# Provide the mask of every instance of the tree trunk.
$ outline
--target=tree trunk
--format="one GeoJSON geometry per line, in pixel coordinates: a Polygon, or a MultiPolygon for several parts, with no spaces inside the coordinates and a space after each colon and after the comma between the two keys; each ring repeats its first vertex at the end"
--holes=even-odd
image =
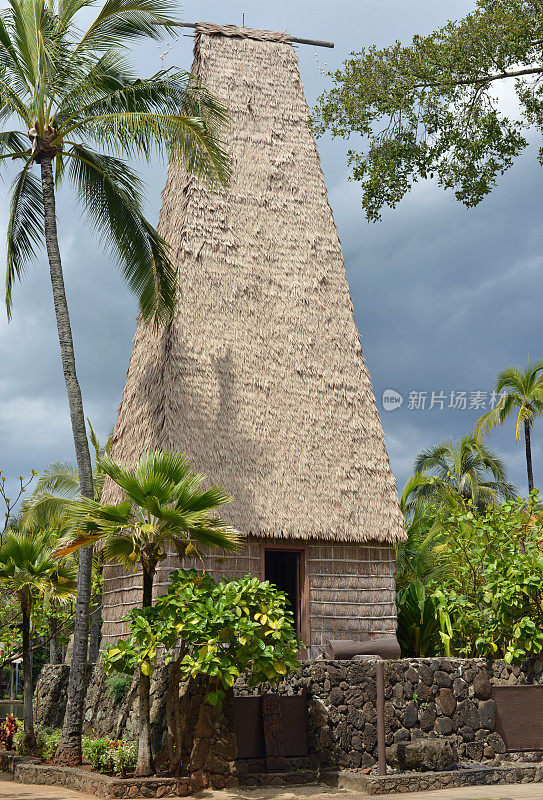
{"type": "Polygon", "coordinates": [[[177,658],[171,662],[167,688],[166,711],[168,743],[169,768],[172,775],[181,775],[186,773],[181,770],[187,765],[190,752],[186,745],[186,737],[190,708],[185,707],[185,713],[181,712],[180,694],[179,690],[180,678],[180,663],[185,654],[185,645],[182,645],[177,658]]]}
{"type": "Polygon", "coordinates": [[[96,663],[99,659],[102,624],[102,591],[101,589],[94,595],[91,609],[89,643],[89,663],[96,663]]]}
{"type": "MultiPolygon", "coordinates": [[[[138,756],[135,776],[144,777],[154,774],[154,765],[151,747],[150,698],[150,675],[144,675],[140,670],[138,687],[139,709],[139,725],[138,756]]],[[[152,605],[152,592],[155,567],[143,565],[143,586],[142,609],[152,605]]]]}
{"type": "Polygon", "coordinates": [[[58,622],[56,618],[51,616],[48,621],[49,629],[49,664],[58,664],[60,659],[58,644],[58,635],[57,631],[58,627],[58,622]]]}
{"type": "MultiPolygon", "coordinates": [[[[43,157],[41,163],[41,175],[44,206],[45,238],[48,257],[62,364],[67,393],[80,485],[81,495],[93,499],[94,495],[92,475],[92,467],[85,426],[85,419],[81,394],[76,372],[74,349],[64,284],[57,232],[54,187],[51,157],[43,157]]],[[[61,764],[76,765],[81,763],[81,738],[84,700],[86,687],[86,674],[93,547],[86,547],[79,550],[79,566],[74,628],[74,645],[69,679],[67,704],[61,737],[56,754],[56,760],[61,764]]]]}
{"type": "Polygon", "coordinates": [[[22,602],[22,628],[23,650],[23,692],[24,714],[24,729],[23,746],[25,754],[34,753],[37,751],[37,745],[34,727],[33,708],[32,663],[31,654],[30,631],[30,610],[27,602],[22,602]]]}
{"type": "Polygon", "coordinates": [[[528,480],[528,491],[530,492],[534,489],[533,473],[532,469],[531,446],[530,426],[528,421],[524,420],[525,445],[526,455],[527,472],[528,480]]]}
{"type": "MultiPolygon", "coordinates": [[[[223,789],[232,784],[234,763],[237,756],[237,743],[233,725],[233,690],[228,690],[221,709],[210,705],[203,700],[200,706],[199,715],[194,733],[194,737],[188,770],[190,781],[190,792],[193,794],[209,787],[216,789],[223,789]]],[[[207,688],[213,690],[217,688],[217,679],[211,679],[207,688]]]]}

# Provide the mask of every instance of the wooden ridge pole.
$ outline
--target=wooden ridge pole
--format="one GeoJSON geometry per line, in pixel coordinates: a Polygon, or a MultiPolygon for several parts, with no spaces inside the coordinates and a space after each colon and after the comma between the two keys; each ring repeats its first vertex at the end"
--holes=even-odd
{"type": "MultiPolygon", "coordinates": [[[[315,46],[325,47],[330,48],[334,48],[334,43],[320,40],[316,40],[294,37],[289,35],[289,40],[296,43],[305,44],[315,46]]],[[[183,27],[195,29],[197,27],[196,23],[180,23],[180,26],[183,27]]]]}

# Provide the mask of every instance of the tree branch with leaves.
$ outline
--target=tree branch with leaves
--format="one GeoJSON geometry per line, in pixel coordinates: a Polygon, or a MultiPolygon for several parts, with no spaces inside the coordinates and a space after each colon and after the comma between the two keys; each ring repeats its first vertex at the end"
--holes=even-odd
{"type": "MultiPolygon", "coordinates": [[[[362,139],[347,152],[352,177],[363,185],[362,205],[368,220],[378,221],[384,206],[395,207],[418,181],[433,177],[442,188],[453,191],[457,199],[469,207],[477,205],[494,187],[499,176],[508,170],[527,145],[526,131],[531,126],[543,131],[543,3],[539,0],[478,0],[475,10],[459,21],[452,21],[426,36],[416,35],[408,45],[397,42],[385,48],[369,47],[350,55],[341,69],[329,74],[334,85],[320,97],[315,112],[314,126],[318,135],[329,131],[334,137],[362,139]],[[508,115],[502,110],[495,88],[505,82],[513,87],[521,105],[518,119],[508,115]]],[[[543,163],[543,146],[538,159],[543,163]]]]}

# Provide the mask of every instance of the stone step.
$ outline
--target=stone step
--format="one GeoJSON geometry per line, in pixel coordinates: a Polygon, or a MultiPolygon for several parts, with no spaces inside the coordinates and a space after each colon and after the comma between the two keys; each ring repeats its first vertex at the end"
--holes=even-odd
{"type": "Polygon", "coordinates": [[[319,778],[319,773],[317,769],[302,769],[292,771],[280,771],[274,772],[270,771],[250,773],[238,776],[239,785],[244,787],[275,786],[315,784],[319,778]]]}
{"type": "Polygon", "coordinates": [[[543,765],[516,763],[503,763],[498,766],[478,766],[470,768],[438,772],[416,772],[390,773],[385,776],[381,776],[346,770],[335,772],[321,773],[320,779],[327,785],[336,788],[373,795],[415,792],[462,787],[521,783],[534,783],[543,782],[543,765]]]}

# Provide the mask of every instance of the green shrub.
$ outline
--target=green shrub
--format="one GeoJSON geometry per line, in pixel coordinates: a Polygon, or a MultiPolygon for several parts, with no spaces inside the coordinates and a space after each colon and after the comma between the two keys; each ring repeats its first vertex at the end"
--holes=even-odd
{"type": "Polygon", "coordinates": [[[137,745],[130,741],[84,736],[82,740],[82,751],[84,759],[90,763],[92,768],[102,773],[111,773],[122,776],[134,770],[137,762],[137,745]]]}
{"type": "Polygon", "coordinates": [[[127,773],[134,771],[137,763],[138,747],[136,743],[134,742],[121,741],[119,746],[113,751],[113,765],[115,774],[120,775],[124,777],[127,773]]]}
{"type": "Polygon", "coordinates": [[[54,757],[61,735],[61,729],[55,729],[43,728],[38,730],[37,735],[38,749],[40,756],[46,760],[50,760],[54,757]]]}
{"type": "Polygon", "coordinates": [[[82,737],[82,753],[85,760],[89,762],[94,769],[101,771],[110,771],[107,757],[108,749],[108,740],[104,738],[98,738],[82,737]]]}
{"type": "Polygon", "coordinates": [[[17,752],[24,755],[23,741],[24,729],[24,724],[22,720],[17,719],[17,723],[18,727],[16,732],[13,737],[13,742],[17,750],[17,752]]]}
{"type": "MultiPolygon", "coordinates": [[[[46,760],[51,760],[54,756],[61,734],[61,729],[55,729],[47,727],[41,727],[37,726],[35,729],[38,755],[46,760]]],[[[13,740],[19,754],[26,755],[23,743],[24,731],[24,722],[18,720],[18,729],[14,736],[13,740]]]]}
{"type": "Polygon", "coordinates": [[[132,676],[120,673],[115,673],[106,678],[107,694],[118,702],[122,701],[129,690],[132,682],[132,676]]]}

